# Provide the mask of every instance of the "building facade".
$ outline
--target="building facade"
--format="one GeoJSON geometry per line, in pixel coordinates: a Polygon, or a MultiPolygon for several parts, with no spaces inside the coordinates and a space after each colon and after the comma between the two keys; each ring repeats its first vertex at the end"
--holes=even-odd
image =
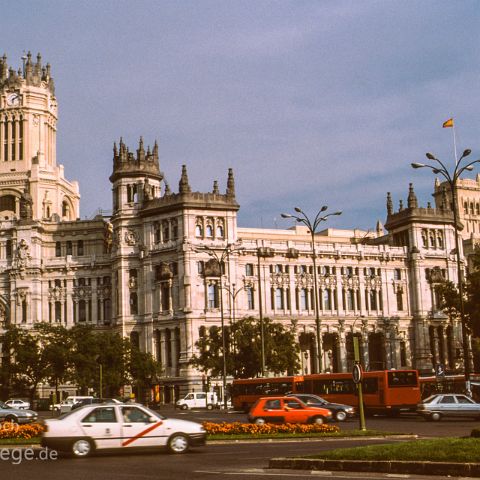
{"type": "MultiPolygon", "coordinates": [[[[191,187],[186,166],[182,166],[177,192],[173,192],[161,174],[157,143],[145,147],[142,137],[134,152],[121,140],[113,148],[111,217],[79,220],[80,193],[77,182],[68,181],[56,159],[57,101],[49,65],[43,66],[40,54],[34,61],[29,53],[20,71],[8,67],[5,55],[0,62],[0,320],[2,330],[9,322],[30,330],[41,322],[70,326],[79,323],[116,331],[161,361],[162,373],[158,381],[163,402],[169,402],[181,392],[202,387],[202,375],[188,364],[201,331],[221,322],[220,299],[224,307],[224,320],[262,314],[295,330],[301,348],[301,373],[315,372],[317,352],[313,261],[311,236],[306,228],[265,229],[238,227],[234,174],[230,168],[226,175],[226,188],[222,193],[216,180],[210,192],[196,192],[191,187]],[[211,258],[212,251],[220,255],[229,250],[221,273],[211,258]]],[[[371,369],[414,368],[429,374],[440,364],[450,371],[462,371],[461,325],[439,311],[434,287],[439,281],[457,279],[453,217],[448,202],[437,202],[435,207],[420,208],[411,184],[406,204],[395,209],[388,193],[385,230],[379,223],[375,233],[329,228],[315,235],[315,244],[323,371],[350,371],[353,360],[353,335],[359,335],[364,365],[371,369]]]]}

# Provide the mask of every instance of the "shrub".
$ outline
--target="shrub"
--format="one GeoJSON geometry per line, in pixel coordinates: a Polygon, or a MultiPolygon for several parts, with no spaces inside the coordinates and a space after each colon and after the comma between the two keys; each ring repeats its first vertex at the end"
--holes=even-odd
{"type": "Polygon", "coordinates": [[[320,433],[337,433],[340,429],[336,426],[323,424],[319,425],[315,424],[271,424],[257,425],[249,423],[244,423],[236,422],[230,423],[224,422],[220,423],[204,422],[203,425],[208,434],[212,435],[217,434],[223,434],[227,435],[232,434],[249,434],[254,435],[271,434],[284,433],[297,434],[320,433]]]}
{"type": "Polygon", "coordinates": [[[471,432],[471,437],[478,438],[480,438],[480,428],[474,428],[471,432]]]}
{"type": "Polygon", "coordinates": [[[29,439],[40,436],[44,429],[44,428],[41,424],[35,423],[20,425],[14,423],[8,422],[2,422],[0,425],[0,439],[29,439]]]}

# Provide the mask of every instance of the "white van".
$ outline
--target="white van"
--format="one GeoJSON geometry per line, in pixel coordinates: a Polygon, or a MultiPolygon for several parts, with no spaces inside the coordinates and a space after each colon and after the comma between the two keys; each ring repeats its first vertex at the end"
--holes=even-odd
{"type": "Polygon", "coordinates": [[[60,403],[56,404],[53,405],[53,411],[61,413],[65,413],[71,411],[73,405],[77,402],[84,399],[91,399],[94,397],[92,396],[68,396],[65,400],[60,403]]]}
{"type": "Polygon", "coordinates": [[[185,410],[195,408],[206,408],[211,411],[214,408],[220,408],[220,403],[217,397],[217,394],[213,392],[189,392],[184,398],[177,401],[176,404],[179,409],[185,410]]]}

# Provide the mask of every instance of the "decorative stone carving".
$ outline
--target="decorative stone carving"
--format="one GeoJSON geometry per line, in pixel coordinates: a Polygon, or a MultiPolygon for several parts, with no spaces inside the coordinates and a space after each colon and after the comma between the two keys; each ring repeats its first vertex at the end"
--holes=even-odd
{"type": "Polygon", "coordinates": [[[27,268],[28,264],[31,259],[29,252],[29,246],[25,239],[21,239],[17,247],[16,254],[16,265],[19,270],[24,270],[27,268]]]}
{"type": "Polygon", "coordinates": [[[132,246],[134,246],[138,241],[137,235],[135,231],[132,229],[128,229],[125,233],[124,239],[126,244],[132,246]]]}
{"type": "Polygon", "coordinates": [[[204,273],[205,277],[220,277],[221,275],[221,270],[219,262],[214,258],[212,258],[205,263],[204,269],[204,273]]]}

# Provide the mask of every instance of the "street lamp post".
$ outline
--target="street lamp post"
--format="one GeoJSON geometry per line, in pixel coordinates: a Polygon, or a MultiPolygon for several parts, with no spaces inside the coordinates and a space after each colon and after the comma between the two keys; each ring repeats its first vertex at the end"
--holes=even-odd
{"type": "Polygon", "coordinates": [[[224,409],[227,409],[226,385],[227,373],[226,346],[226,339],[224,317],[223,294],[223,277],[222,266],[229,255],[231,253],[235,250],[235,244],[229,242],[224,249],[220,249],[220,256],[215,249],[207,246],[201,246],[196,249],[199,251],[204,251],[211,257],[216,260],[219,267],[219,284],[220,306],[221,325],[222,337],[222,352],[223,368],[222,379],[223,399],[224,409]]]}
{"type": "Polygon", "coordinates": [[[317,273],[316,264],[315,241],[315,234],[317,233],[319,225],[329,217],[341,215],[342,211],[338,211],[323,215],[323,214],[327,209],[329,207],[324,204],[316,215],[314,220],[312,223],[308,217],[301,208],[295,207],[294,209],[299,215],[294,215],[282,213],[282,218],[294,218],[299,223],[303,223],[309,229],[311,236],[312,255],[313,259],[314,285],[314,299],[317,345],[316,370],[319,374],[322,370],[322,360],[321,362],[322,350],[320,320],[318,294],[317,273]]]}
{"type": "Polygon", "coordinates": [[[462,339],[463,347],[464,369],[466,392],[471,395],[469,340],[465,315],[463,291],[463,283],[460,254],[458,224],[458,211],[457,182],[461,174],[465,171],[473,171],[473,165],[480,162],[480,159],[475,160],[461,167],[461,163],[464,158],[471,154],[471,150],[466,148],[460,158],[456,163],[454,170],[450,173],[443,162],[430,153],[426,153],[426,156],[429,160],[437,162],[438,165],[432,165],[421,163],[412,163],[411,166],[415,169],[424,168],[428,168],[432,170],[434,174],[438,174],[444,177],[449,185],[451,191],[454,225],[454,230],[457,266],[457,276],[459,295],[461,323],[462,327],[462,339]]]}
{"type": "MultiPolygon", "coordinates": [[[[238,295],[245,287],[243,286],[236,289],[236,284],[232,283],[231,287],[226,285],[225,284],[224,288],[229,294],[231,298],[231,321],[232,333],[236,320],[236,299],[238,295]]],[[[234,337],[232,337],[232,348],[236,354],[236,345],[234,337]]],[[[235,373],[237,371],[235,367],[235,373]]]]}

